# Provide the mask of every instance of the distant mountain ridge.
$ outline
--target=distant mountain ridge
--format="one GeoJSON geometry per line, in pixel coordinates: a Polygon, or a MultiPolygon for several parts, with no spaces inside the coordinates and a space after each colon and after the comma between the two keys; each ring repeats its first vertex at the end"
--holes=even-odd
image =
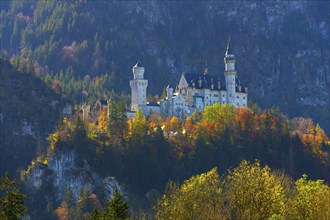
{"type": "Polygon", "coordinates": [[[284,1],[280,2],[224,1],[186,1],[153,1],[138,2],[96,1],[91,2],[81,1],[71,2],[41,1],[13,1],[9,3],[1,3],[4,9],[1,13],[2,26],[1,49],[6,49],[13,62],[34,70],[39,74],[46,72],[59,73],[62,68],[63,72],[71,65],[74,74],[81,77],[102,75],[107,72],[113,76],[113,89],[118,92],[130,93],[128,81],[132,77],[131,68],[139,58],[146,69],[146,77],[149,81],[148,93],[160,95],[163,87],[169,83],[177,82],[181,72],[202,72],[207,61],[210,75],[223,75],[223,58],[228,38],[230,34],[234,54],[236,55],[238,75],[242,81],[248,83],[250,100],[263,107],[278,106],[291,116],[311,117],[329,133],[330,127],[330,94],[329,47],[330,4],[326,1],[284,1]]]}

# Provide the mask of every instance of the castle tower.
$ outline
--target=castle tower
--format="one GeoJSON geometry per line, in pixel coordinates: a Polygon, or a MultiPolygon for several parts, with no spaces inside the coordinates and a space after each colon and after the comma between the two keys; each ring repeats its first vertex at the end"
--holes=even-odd
{"type": "Polygon", "coordinates": [[[224,76],[225,74],[225,80],[227,92],[227,103],[230,104],[234,104],[235,100],[235,96],[236,76],[237,73],[235,69],[235,58],[230,49],[230,41],[229,39],[228,43],[224,59],[225,69],[224,76]]]}
{"type": "Polygon", "coordinates": [[[145,106],[146,104],[146,91],[148,84],[148,80],[144,80],[144,68],[139,61],[133,68],[132,71],[134,76],[134,80],[130,80],[131,94],[131,111],[137,111],[137,109],[141,106],[145,106]]]}
{"type": "Polygon", "coordinates": [[[173,95],[173,87],[169,84],[166,88],[167,95],[167,99],[170,100],[172,99],[173,95]]]}

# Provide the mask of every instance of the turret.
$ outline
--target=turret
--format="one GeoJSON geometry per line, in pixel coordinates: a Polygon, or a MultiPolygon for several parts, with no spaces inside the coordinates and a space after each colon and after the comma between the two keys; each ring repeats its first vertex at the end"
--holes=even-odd
{"type": "Polygon", "coordinates": [[[146,90],[148,85],[148,81],[144,79],[144,68],[139,61],[134,67],[133,65],[132,71],[134,76],[134,80],[130,80],[131,94],[131,110],[133,111],[137,111],[137,109],[141,107],[146,105],[146,90]]]}
{"type": "Polygon", "coordinates": [[[198,82],[200,88],[202,85],[202,80],[200,76],[198,82]]]}
{"type": "Polygon", "coordinates": [[[207,60],[205,64],[204,75],[207,75],[208,73],[208,69],[207,60]]]}
{"type": "Polygon", "coordinates": [[[136,62],[138,63],[134,66],[133,67],[132,71],[134,76],[134,79],[143,79],[144,77],[144,67],[142,66],[140,62],[136,62]]]}
{"type": "Polygon", "coordinates": [[[235,100],[235,96],[236,88],[235,90],[236,84],[236,79],[235,62],[235,58],[230,48],[230,41],[229,39],[228,43],[224,59],[225,68],[225,72],[224,72],[226,84],[227,94],[227,103],[230,104],[234,104],[235,100]]]}
{"type": "Polygon", "coordinates": [[[229,40],[226,50],[224,60],[225,67],[225,71],[235,71],[235,58],[231,50],[230,46],[230,42],[229,40]]]}
{"type": "Polygon", "coordinates": [[[166,88],[167,95],[167,99],[170,100],[173,96],[173,87],[169,84],[166,88]]]}

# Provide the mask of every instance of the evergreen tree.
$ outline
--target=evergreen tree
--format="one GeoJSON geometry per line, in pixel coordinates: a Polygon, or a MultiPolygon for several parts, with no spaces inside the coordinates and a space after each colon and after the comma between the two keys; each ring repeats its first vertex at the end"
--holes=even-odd
{"type": "Polygon", "coordinates": [[[0,179],[0,191],[1,189],[0,198],[0,219],[5,220],[12,220],[19,219],[27,214],[27,209],[24,203],[25,200],[27,196],[19,192],[18,183],[14,180],[10,180],[9,175],[7,172],[4,177],[0,179]]]}
{"type": "Polygon", "coordinates": [[[94,208],[91,213],[89,219],[90,220],[97,220],[101,219],[101,212],[96,208],[94,208]]]}
{"type": "Polygon", "coordinates": [[[127,129],[127,120],[125,104],[123,100],[118,103],[117,103],[110,101],[108,104],[108,126],[111,138],[116,141],[121,143],[123,140],[124,135],[127,129]]]}
{"type": "Polygon", "coordinates": [[[83,121],[79,115],[76,119],[75,124],[74,128],[73,126],[73,131],[75,139],[79,142],[77,143],[79,143],[83,142],[86,138],[86,132],[85,127],[83,121]]]}
{"type": "Polygon", "coordinates": [[[115,128],[114,130],[114,124],[116,117],[116,110],[114,106],[115,106],[115,105],[114,101],[110,100],[108,102],[108,130],[111,136],[113,136],[115,128]]]}
{"type": "Polygon", "coordinates": [[[123,196],[119,194],[117,187],[114,192],[113,197],[110,201],[106,200],[105,199],[105,203],[107,207],[107,209],[103,211],[103,212],[105,219],[117,220],[121,220],[128,219],[129,216],[128,211],[128,204],[126,201],[122,201],[123,196]]]}

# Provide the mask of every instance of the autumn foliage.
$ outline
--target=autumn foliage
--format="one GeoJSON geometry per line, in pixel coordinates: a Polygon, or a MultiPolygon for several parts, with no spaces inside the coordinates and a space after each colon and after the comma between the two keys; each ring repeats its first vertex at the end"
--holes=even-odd
{"type": "MultiPolygon", "coordinates": [[[[323,179],[329,184],[330,161],[329,156],[330,146],[329,139],[323,130],[310,119],[296,118],[291,120],[276,109],[272,109],[256,112],[249,108],[236,108],[232,106],[216,104],[205,108],[201,114],[195,112],[184,120],[175,117],[163,118],[158,114],[152,114],[148,117],[143,116],[142,110],[138,110],[133,118],[127,118],[124,104],[112,102],[105,111],[101,111],[93,118],[83,121],[78,113],[70,118],[65,118],[60,122],[56,131],[49,136],[49,148],[43,161],[49,161],[54,154],[67,151],[77,151],[77,166],[82,166],[87,162],[98,173],[103,176],[114,176],[123,184],[129,187],[130,192],[141,198],[152,192],[162,192],[169,180],[183,181],[191,176],[208,171],[214,167],[218,167],[217,173],[224,174],[229,168],[238,164],[243,160],[253,161],[260,158],[257,167],[266,164],[273,169],[282,170],[293,178],[298,179],[306,172],[311,179],[323,179]]],[[[246,208],[248,211],[240,212],[234,209],[230,211],[235,218],[242,219],[252,215],[254,219],[266,219],[273,213],[282,216],[286,216],[285,207],[282,202],[286,188],[282,189],[279,182],[269,171],[267,167],[259,170],[253,165],[243,163],[239,170],[232,170],[228,177],[226,192],[231,194],[231,198],[239,197],[243,193],[258,194],[258,191],[249,190],[257,185],[269,190],[267,196],[257,197],[266,205],[276,200],[274,205],[262,214],[254,215],[255,207],[246,208]],[[268,181],[262,179],[258,182],[246,181],[244,175],[254,176],[256,181],[260,176],[268,181]],[[235,188],[240,189],[248,188],[242,191],[230,191],[235,188]],[[243,168],[247,170],[241,172],[243,168]]],[[[55,214],[61,219],[65,219],[72,214],[83,216],[89,208],[81,209],[83,203],[78,202],[74,207],[63,200],[57,207],[55,214]]],[[[256,201],[250,201],[248,195],[246,200],[242,201],[239,199],[225,201],[233,207],[241,207],[243,203],[251,204],[256,201]]],[[[206,211],[211,214],[212,209],[211,205],[196,208],[196,213],[187,213],[195,218],[197,213],[206,211]]],[[[187,188],[183,190],[181,194],[194,198],[200,194],[187,188]]],[[[81,201],[89,201],[89,207],[100,207],[98,200],[92,197],[81,201]]],[[[199,184],[203,188],[208,187],[208,182],[198,182],[198,178],[184,184],[199,184]]],[[[175,198],[182,207],[190,206],[188,201],[175,198]]],[[[213,211],[214,216],[228,216],[228,210],[223,213],[213,211]]],[[[292,202],[286,204],[294,206],[298,210],[301,204],[292,202]]],[[[305,203],[311,201],[320,202],[313,197],[305,203]]],[[[159,213],[159,216],[166,216],[166,213],[159,213]]],[[[35,161],[26,172],[33,168],[35,161]]],[[[163,206],[167,210],[172,208],[163,206]]]]}

